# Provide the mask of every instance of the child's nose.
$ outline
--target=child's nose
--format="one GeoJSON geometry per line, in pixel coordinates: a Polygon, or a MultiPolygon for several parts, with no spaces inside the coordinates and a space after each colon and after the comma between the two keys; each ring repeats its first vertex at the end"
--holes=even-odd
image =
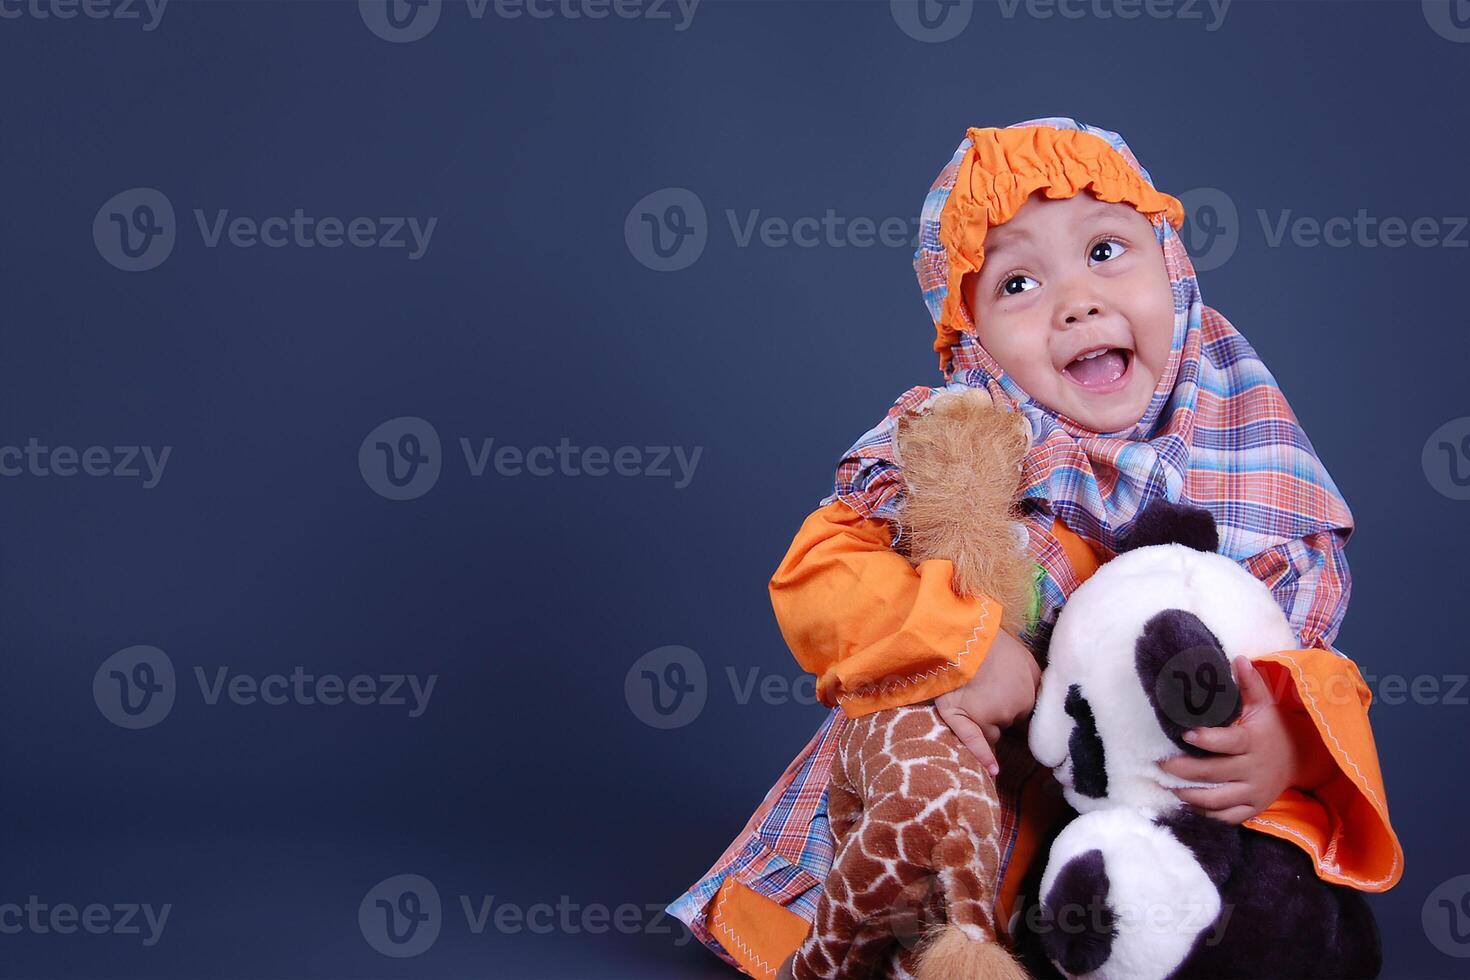
{"type": "Polygon", "coordinates": [[[1064,322],[1068,324],[1074,324],[1084,317],[1101,315],[1101,304],[1090,303],[1070,307],[1065,311],[1064,322]]]}
{"type": "Polygon", "coordinates": [[[1085,276],[1074,276],[1056,284],[1059,288],[1056,293],[1055,325],[1059,328],[1069,328],[1085,322],[1090,318],[1101,317],[1109,311],[1098,290],[1097,284],[1085,276]]]}

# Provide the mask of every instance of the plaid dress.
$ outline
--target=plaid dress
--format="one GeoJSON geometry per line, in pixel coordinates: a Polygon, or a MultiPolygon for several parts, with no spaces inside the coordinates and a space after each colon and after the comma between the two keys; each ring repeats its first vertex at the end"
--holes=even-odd
{"type": "MultiPolygon", "coordinates": [[[[1182,216],[1177,201],[1154,190],[1151,178],[1118,135],[1062,117],[1018,123],[1010,129],[1037,127],[1096,137],[1106,144],[1093,160],[1048,155],[1045,133],[1018,155],[992,130],[970,129],[925,198],[914,265],[937,334],[944,385],[911,388],[838,460],[835,484],[822,506],[841,500],[863,517],[897,522],[905,490],[894,452],[897,422],[944,391],[978,386],[1027,416],[1034,436],[1022,472],[1022,508],[1033,557],[1039,566],[1037,618],[1020,639],[1035,651],[1042,645],[1067,597],[1080,583],[1050,530],[1056,519],[1087,541],[1102,561],[1114,556],[1146,503],[1160,497],[1209,509],[1219,530],[1220,550],[1269,586],[1306,648],[1319,647],[1343,657],[1332,645],[1346,611],[1352,583],[1343,549],[1353,529],[1353,517],[1278,385],[1252,347],[1224,316],[1203,304],[1194,269],[1176,232],[1182,216]],[[1029,397],[978,342],[967,312],[953,300],[957,255],[968,253],[971,268],[979,267],[978,246],[955,238],[953,208],[985,209],[995,225],[1009,219],[1005,200],[976,198],[1066,182],[1106,200],[1127,201],[1151,217],[1175,298],[1171,358],[1144,416],[1126,432],[1096,433],[1029,397]]],[[[730,877],[811,922],[834,853],[826,806],[827,775],[845,716],[835,708],[708,872],[668,907],[704,944],[734,966],[740,965],[708,924],[709,903],[730,877]]],[[[1032,779],[1047,779],[1018,738],[1001,739],[1002,877],[1025,870],[1010,867],[1021,811],[1021,789],[1032,779]]]]}

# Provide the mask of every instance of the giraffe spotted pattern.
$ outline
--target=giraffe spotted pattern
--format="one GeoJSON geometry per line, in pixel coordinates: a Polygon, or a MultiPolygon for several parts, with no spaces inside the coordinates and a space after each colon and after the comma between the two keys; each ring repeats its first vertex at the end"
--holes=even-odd
{"type": "Polygon", "coordinates": [[[994,912],[996,878],[1001,858],[999,841],[1000,803],[994,782],[943,721],[931,701],[883,710],[846,721],[833,764],[828,810],[834,839],[834,859],[810,932],[787,967],[796,980],[885,976],[903,980],[917,976],[920,941],[927,929],[945,922],[960,928],[971,941],[997,943],[994,912]]]}

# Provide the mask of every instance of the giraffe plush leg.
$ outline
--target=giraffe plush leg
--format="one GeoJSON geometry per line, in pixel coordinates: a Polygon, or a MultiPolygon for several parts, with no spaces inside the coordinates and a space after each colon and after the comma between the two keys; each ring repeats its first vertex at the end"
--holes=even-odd
{"type": "Polygon", "coordinates": [[[873,808],[863,785],[869,761],[878,762],[882,755],[871,749],[882,744],[885,719],[871,716],[848,720],[840,739],[829,782],[828,813],[834,840],[834,858],[807,938],[777,976],[794,980],[827,980],[876,977],[896,940],[892,919],[906,910],[900,898],[906,886],[920,878],[890,859],[869,853],[887,854],[894,849],[891,842],[877,840],[892,822],[893,803],[873,808]]]}
{"type": "Polygon", "coordinates": [[[785,968],[794,980],[838,980],[874,977],[895,954],[921,978],[942,977],[946,980],[983,980],[1026,977],[997,940],[992,911],[999,865],[999,800],[992,780],[975,763],[929,702],[879,711],[847,722],[832,768],[828,809],[837,848],[810,933],[785,968]]]}

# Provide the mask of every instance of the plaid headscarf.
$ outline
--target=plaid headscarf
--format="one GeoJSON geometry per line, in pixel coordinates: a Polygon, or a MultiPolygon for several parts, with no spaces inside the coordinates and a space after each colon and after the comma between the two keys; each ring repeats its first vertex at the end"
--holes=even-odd
{"type": "Polygon", "coordinates": [[[882,422],[859,439],[839,461],[834,490],[821,504],[841,499],[864,517],[896,520],[904,491],[892,449],[898,418],[923,407],[942,391],[984,386],[997,401],[1024,412],[1034,437],[1023,467],[1023,510],[1034,559],[1041,567],[1039,619],[1022,639],[1029,643],[1053,623],[1063,601],[1079,585],[1062,548],[1050,533],[1053,515],[1092,545],[1103,561],[1112,557],[1146,503],[1158,497],[1208,508],[1218,526],[1221,551],[1267,583],[1299,632],[1303,645],[1330,648],[1346,608],[1351,583],[1342,549],[1355,526],[1352,515],[1272,375],[1243,336],[1219,313],[1203,304],[1194,269],[1175,228],[1183,216],[1176,200],[1155,190],[1151,178],[1118,134],[1059,117],[1024,121],[1006,129],[1035,128],[1024,148],[1008,158],[995,148],[994,130],[971,129],[924,199],[915,267],[938,335],[944,386],[912,388],[899,397],[882,422]],[[957,229],[970,222],[971,236],[983,236],[986,207],[995,210],[994,195],[1010,192],[1013,207],[1035,188],[1052,197],[1069,197],[1085,187],[1102,199],[1130,203],[1149,217],[1164,255],[1174,298],[1175,319],[1170,359],[1147,409],[1137,424],[1121,432],[1097,433],[1029,397],[980,344],[953,294],[961,272],[979,267],[974,254],[956,256],[957,229]],[[962,169],[971,174],[982,149],[1006,170],[957,181],[962,169]],[[1090,150],[1090,161],[1078,162],[1069,146],[1090,150]],[[1106,140],[1108,151],[1080,133],[1106,140]]]}

